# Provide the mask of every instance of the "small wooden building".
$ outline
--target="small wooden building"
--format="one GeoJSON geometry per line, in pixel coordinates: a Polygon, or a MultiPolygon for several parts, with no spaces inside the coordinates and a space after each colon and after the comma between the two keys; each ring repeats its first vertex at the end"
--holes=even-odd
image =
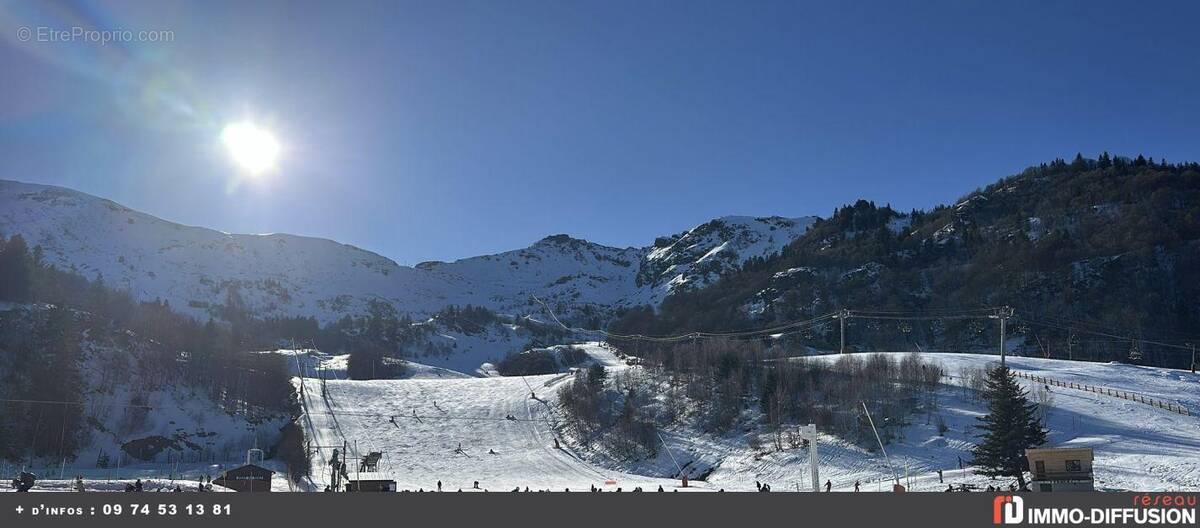
{"type": "Polygon", "coordinates": [[[358,474],[351,474],[347,480],[345,486],[345,492],[393,492],[397,491],[397,484],[395,480],[389,479],[386,475],[375,472],[361,472],[358,474]]]}
{"type": "Polygon", "coordinates": [[[225,471],[218,478],[213,479],[212,483],[240,492],[270,492],[273,471],[254,464],[247,464],[242,466],[225,471]]]}
{"type": "Polygon", "coordinates": [[[1094,454],[1092,448],[1037,448],[1025,450],[1032,476],[1031,489],[1036,492],[1079,491],[1094,491],[1093,465],[1094,454]]]}
{"type": "Polygon", "coordinates": [[[353,479],[346,483],[346,492],[397,492],[397,484],[395,480],[381,479],[371,479],[353,480],[353,479]]]}

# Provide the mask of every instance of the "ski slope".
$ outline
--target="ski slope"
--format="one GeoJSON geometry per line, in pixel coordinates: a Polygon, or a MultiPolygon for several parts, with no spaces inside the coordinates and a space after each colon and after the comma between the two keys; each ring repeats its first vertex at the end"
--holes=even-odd
{"type": "MultiPolygon", "coordinates": [[[[677,481],[606,470],[589,464],[565,445],[556,450],[551,406],[558,388],[570,379],[570,373],[523,377],[440,379],[376,380],[371,381],[329,380],[322,396],[319,380],[305,379],[305,426],[314,446],[324,446],[313,460],[313,479],[315,487],[322,490],[329,482],[329,461],[333,446],[348,445],[352,461],[374,450],[385,453],[377,472],[397,481],[399,488],[433,490],[440,479],[444,491],[472,491],[476,480],[483,491],[510,491],[515,488],[583,491],[593,485],[608,488],[675,488],[677,481]]],[[[614,368],[620,361],[599,347],[587,349],[599,361],[614,368]]]]}
{"type": "MultiPolygon", "coordinates": [[[[722,437],[680,426],[662,431],[672,453],[662,452],[656,459],[617,463],[573,445],[554,449],[556,390],[571,379],[569,373],[530,377],[353,381],[327,381],[327,396],[322,398],[317,380],[306,380],[307,426],[314,444],[332,446],[348,442],[352,453],[385,452],[379,470],[403,489],[433,489],[441,479],[445,490],[470,489],[476,480],[489,491],[509,491],[513,488],[586,490],[590,486],[656,489],[660,483],[668,490],[678,486],[674,456],[695,477],[711,469],[706,482],[693,482],[693,490],[753,491],[757,482],[770,483],[774,491],[811,490],[807,449],[775,450],[764,433],[759,450],[749,448],[748,437],[763,432],[738,429],[722,437]],[[530,399],[531,388],[539,400],[530,399]]],[[[1072,389],[1053,387],[1048,417],[1050,445],[1095,448],[1096,487],[1103,490],[1200,490],[1200,418],[1168,412],[1140,403],[1072,389]]],[[[912,416],[898,440],[886,446],[892,467],[881,453],[822,434],[818,450],[822,484],[828,479],[835,491],[851,491],[858,480],[863,491],[890,491],[893,474],[914,491],[940,491],[950,484],[1009,486],[1009,482],[975,475],[969,467],[958,470],[959,457],[968,465],[975,436],[975,418],[986,410],[957,380],[964,368],[986,367],[998,358],[971,354],[925,354],[925,359],[942,363],[950,377],[941,388],[939,413],[949,429],[940,436],[931,416],[912,416]]],[[[1192,410],[1200,410],[1200,377],[1181,371],[1116,364],[1103,364],[1016,357],[1008,360],[1013,369],[1065,381],[1077,381],[1176,401],[1192,410]]],[[[611,369],[630,369],[601,346],[586,344],[587,352],[611,369]]],[[[314,486],[320,490],[328,482],[328,448],[314,459],[314,486]]],[[[818,356],[809,360],[828,361],[838,356],[818,356]]],[[[1028,380],[1020,380],[1032,393],[1035,388],[1028,380]]]]}

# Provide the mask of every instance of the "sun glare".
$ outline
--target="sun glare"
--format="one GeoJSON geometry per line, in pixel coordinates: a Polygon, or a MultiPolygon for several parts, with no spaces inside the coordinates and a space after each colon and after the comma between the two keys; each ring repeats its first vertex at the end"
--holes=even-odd
{"type": "Polygon", "coordinates": [[[227,125],[223,130],[220,137],[223,143],[236,163],[250,174],[256,176],[262,174],[275,166],[280,150],[279,144],[271,132],[251,122],[244,121],[227,125]]]}

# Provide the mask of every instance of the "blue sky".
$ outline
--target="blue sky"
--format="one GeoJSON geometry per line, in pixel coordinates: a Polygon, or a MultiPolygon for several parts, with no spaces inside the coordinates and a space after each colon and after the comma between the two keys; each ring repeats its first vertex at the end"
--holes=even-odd
{"type": "Polygon", "coordinates": [[[70,186],[173,221],[236,232],[285,232],[333,238],[410,264],[519,248],[549,234],[564,233],[616,246],[639,245],[721,215],[823,215],[860,197],[906,209],[933,207],[1029,165],[1082,152],[1142,153],[1171,160],[1200,160],[1200,40],[1198,4],[1162,2],[604,2],[498,1],[285,3],[257,2],[6,2],[0,6],[0,178],[70,186]],[[256,181],[243,177],[217,139],[225,123],[251,118],[274,130],[284,147],[277,170],[256,181]],[[19,28],[171,30],[172,42],[20,41],[19,28]]]}

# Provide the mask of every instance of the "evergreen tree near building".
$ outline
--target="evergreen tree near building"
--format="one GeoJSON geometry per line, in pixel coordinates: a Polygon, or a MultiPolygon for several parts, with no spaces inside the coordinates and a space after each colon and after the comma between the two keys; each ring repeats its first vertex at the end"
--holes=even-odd
{"type": "Polygon", "coordinates": [[[1028,465],[1024,450],[1045,443],[1047,432],[1036,415],[1037,405],[1029,401],[1026,391],[1019,386],[1014,373],[1004,366],[998,366],[989,370],[983,395],[988,407],[988,414],[978,418],[981,440],[973,450],[973,464],[980,467],[978,473],[993,477],[1009,477],[1016,478],[1021,489],[1026,489],[1024,473],[1028,465]]]}

